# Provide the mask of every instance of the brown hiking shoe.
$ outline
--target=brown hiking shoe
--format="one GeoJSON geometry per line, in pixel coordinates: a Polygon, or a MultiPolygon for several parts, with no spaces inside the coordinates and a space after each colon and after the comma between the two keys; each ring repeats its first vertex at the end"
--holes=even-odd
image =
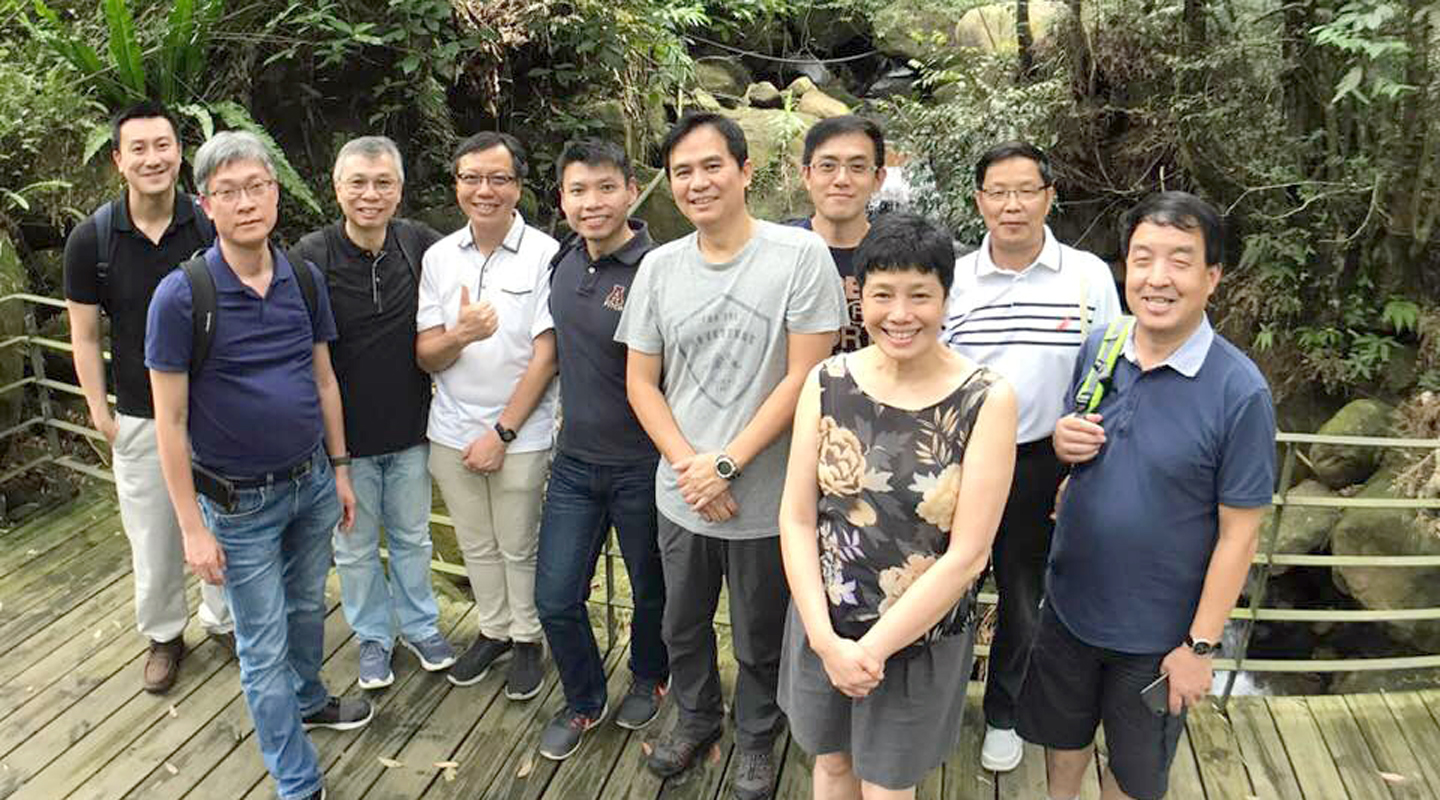
{"type": "Polygon", "coordinates": [[[173,686],[177,678],[179,666],[185,651],[183,638],[178,637],[170,642],[151,642],[143,671],[144,687],[145,691],[156,694],[163,694],[173,686]]]}

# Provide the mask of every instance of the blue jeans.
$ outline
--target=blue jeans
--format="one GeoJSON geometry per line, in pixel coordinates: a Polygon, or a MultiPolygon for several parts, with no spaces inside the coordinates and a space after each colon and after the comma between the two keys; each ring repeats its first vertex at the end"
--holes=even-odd
{"type": "Polygon", "coordinates": [[[414,643],[438,634],[438,610],[431,583],[430,564],[432,549],[429,521],[431,506],[431,482],[428,470],[428,444],[422,443],[400,451],[369,457],[354,457],[349,472],[357,501],[354,529],[334,533],[335,561],[340,579],[344,614],[359,640],[378,642],[392,650],[397,622],[400,635],[414,643]],[[389,581],[379,556],[379,539],[382,522],[389,554],[389,581]]]}
{"type": "Polygon", "coordinates": [[[302,717],[323,708],[329,696],[320,679],[325,611],[325,582],[331,561],[331,535],[341,516],[333,475],[323,448],[316,448],[308,474],[262,487],[238,490],[234,509],[228,513],[207,498],[200,498],[206,522],[225,554],[224,585],[234,619],[242,688],[264,762],[277,784],[281,800],[307,797],[322,788],[322,777],[316,750],[302,728],[302,717]]]}
{"type": "Polygon", "coordinates": [[[612,524],[616,531],[632,589],[634,608],[629,666],[636,678],[663,681],[668,677],[668,655],[661,633],[665,593],[657,539],[654,460],[621,466],[591,464],[560,453],[552,462],[539,535],[536,581],[536,605],[571,711],[596,716],[606,703],[606,676],[586,607],[592,577],[612,524]]]}

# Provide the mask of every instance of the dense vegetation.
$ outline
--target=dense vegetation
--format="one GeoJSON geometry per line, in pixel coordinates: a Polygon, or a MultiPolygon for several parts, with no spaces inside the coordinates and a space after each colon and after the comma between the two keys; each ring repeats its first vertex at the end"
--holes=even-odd
{"type": "Polygon", "coordinates": [[[362,132],[384,132],[399,140],[407,155],[411,212],[449,208],[446,154],[459,136],[485,127],[509,130],[533,147],[534,171],[524,208],[543,222],[554,218],[549,165],[564,140],[585,132],[621,136],[637,159],[652,163],[658,135],[677,112],[695,102],[699,66],[718,63],[783,85],[801,72],[888,120],[923,208],[948,220],[962,240],[977,241],[979,228],[969,204],[969,165],[978,151],[1001,136],[1024,135],[1052,148],[1058,164],[1061,235],[1114,259],[1113,219],[1141,194],[1162,187],[1195,190],[1228,212],[1235,231],[1219,319],[1224,330],[1262,360],[1280,395],[1378,395],[1393,399],[1440,386],[1440,286],[1435,225],[1440,213],[1440,119],[1436,115],[1437,3],[1418,0],[1067,0],[1012,0],[983,9],[1002,42],[971,49],[958,22],[977,0],[271,0],[240,3],[221,0],[0,0],[0,223],[29,260],[35,289],[59,294],[41,255],[59,245],[68,226],[116,188],[103,157],[106,112],[141,94],[161,98],[181,112],[191,146],[216,127],[258,127],[270,132],[286,159],[284,229],[292,235],[334,214],[327,169],[337,141],[362,132]]]}

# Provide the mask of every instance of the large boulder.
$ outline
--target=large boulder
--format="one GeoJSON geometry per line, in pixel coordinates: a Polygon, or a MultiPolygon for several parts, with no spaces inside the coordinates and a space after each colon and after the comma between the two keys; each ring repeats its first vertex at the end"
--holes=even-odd
{"type": "MultiPolygon", "coordinates": [[[[1379,467],[1384,452],[1381,448],[1352,446],[1315,444],[1310,447],[1309,458],[1315,477],[1329,487],[1337,489],[1350,485],[1367,481],[1379,467]]],[[[1360,399],[1347,404],[1317,430],[1318,434],[1332,436],[1385,436],[1391,428],[1393,408],[1376,400],[1360,399]]]]}
{"type": "Polygon", "coordinates": [[[815,88],[801,96],[796,107],[801,114],[806,114],[821,119],[845,115],[850,113],[849,107],[843,102],[832,97],[822,90],[815,88]]]}
{"type": "MultiPolygon", "coordinates": [[[[930,63],[942,61],[954,55],[954,50],[960,46],[991,52],[1013,52],[1017,49],[1014,5],[1001,3],[976,8],[962,0],[892,0],[874,14],[873,21],[877,48],[888,55],[930,63]]],[[[1029,14],[1032,36],[1036,44],[1044,42],[1057,27],[1058,18],[1066,11],[1065,3],[1049,0],[1030,0],[1029,14]]]]}
{"type": "MultiPolygon", "coordinates": [[[[1305,506],[1285,506],[1281,518],[1274,552],[1281,554],[1306,554],[1319,551],[1328,544],[1332,531],[1341,517],[1342,509],[1333,507],[1305,506]]],[[[1288,497],[1336,497],[1336,493],[1318,481],[1308,479],[1298,484],[1289,491],[1288,497]]],[[[1260,531],[1262,536],[1267,536],[1275,513],[1275,507],[1266,512],[1260,531]]],[[[1271,573],[1280,574],[1288,567],[1274,567],[1271,573]]]]}
{"type": "MultiPolygon", "coordinates": [[[[645,196],[636,212],[636,216],[645,221],[652,239],[658,243],[664,243],[689,234],[695,229],[680,212],[675,204],[668,181],[662,176],[651,192],[645,196]]],[[[637,176],[643,191],[660,171],[641,165],[637,165],[637,176]]]]}
{"type": "Polygon", "coordinates": [[[749,193],[749,210],[757,219],[782,220],[811,214],[809,198],[799,177],[804,134],[819,118],[810,114],[781,110],[743,107],[723,112],[738,123],[746,134],[749,156],[754,172],[749,193]]]}
{"type": "MultiPolygon", "coordinates": [[[[975,8],[965,13],[956,26],[955,37],[958,45],[995,53],[1013,53],[1018,51],[1015,3],[1000,3],[975,8]]],[[[1057,30],[1056,24],[1068,8],[1062,3],[1045,0],[1029,0],[1028,15],[1033,43],[1040,45],[1049,40],[1053,31],[1057,30]]]]}
{"type": "MultiPolygon", "coordinates": [[[[0,228],[0,297],[28,291],[27,274],[16,248],[5,231],[0,228]]],[[[6,386],[24,378],[25,353],[23,349],[17,346],[0,349],[0,386],[6,386]]],[[[0,303],[0,341],[24,334],[24,324],[25,304],[17,301],[0,303]]],[[[18,423],[22,412],[23,390],[13,390],[0,396],[0,430],[5,430],[18,423]]]]}
{"type": "MultiPolygon", "coordinates": [[[[1356,509],[1345,510],[1331,535],[1331,552],[1337,555],[1392,556],[1403,555],[1440,555],[1440,538],[1431,522],[1410,509],[1356,509]]],[[[1331,572],[1337,588],[1356,599],[1364,607],[1377,610],[1440,607],[1440,567],[1379,567],[1337,566],[1331,572]]],[[[1387,621],[1386,626],[1394,636],[1428,653],[1440,653],[1440,621],[1387,621]]],[[[1390,486],[1395,474],[1389,468],[1375,473],[1356,496],[1362,498],[1385,498],[1394,496],[1390,486]]]]}
{"type": "Polygon", "coordinates": [[[783,98],[779,89],[773,84],[768,81],[762,81],[748,86],[745,95],[745,100],[751,106],[759,108],[780,108],[783,104],[783,98]]]}
{"type": "Polygon", "coordinates": [[[696,61],[696,77],[699,87],[709,92],[723,103],[733,106],[739,104],[752,80],[750,73],[737,59],[726,57],[707,57],[696,61]]]}

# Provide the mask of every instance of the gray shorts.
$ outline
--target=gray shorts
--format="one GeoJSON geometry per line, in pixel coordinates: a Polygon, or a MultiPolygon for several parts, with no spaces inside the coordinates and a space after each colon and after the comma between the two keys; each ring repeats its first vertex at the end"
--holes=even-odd
{"type": "Polygon", "coordinates": [[[952,754],[958,744],[973,658],[973,626],[963,634],[942,638],[911,658],[887,661],[883,681],[867,696],[857,700],[845,696],[831,685],[822,663],[811,648],[793,603],[787,613],[777,701],[788,716],[791,733],[797,743],[810,755],[844,753],[850,756],[856,774],[861,780],[895,791],[915,786],[952,754]]]}

